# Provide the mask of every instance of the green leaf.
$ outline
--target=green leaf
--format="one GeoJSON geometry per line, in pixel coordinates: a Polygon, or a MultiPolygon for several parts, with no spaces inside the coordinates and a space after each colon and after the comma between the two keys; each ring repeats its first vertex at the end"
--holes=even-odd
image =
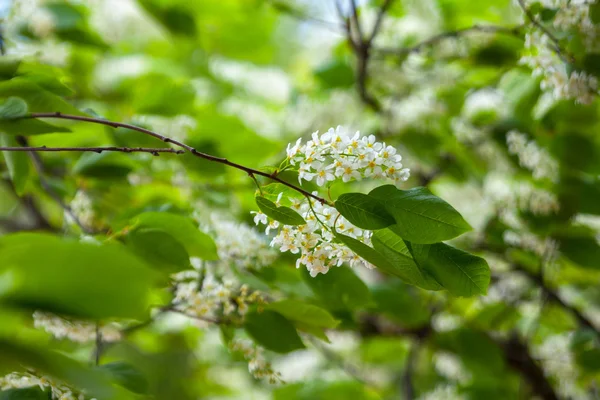
{"type": "MultiPolygon", "coordinates": [[[[18,196],[22,196],[24,194],[26,185],[29,179],[30,173],[30,162],[28,152],[21,152],[5,151],[2,152],[10,178],[14,185],[15,191],[18,196]]],[[[17,143],[16,138],[0,132],[0,145],[6,147],[20,147],[19,143],[17,143]]]]}
{"type": "Polygon", "coordinates": [[[377,286],[373,288],[371,292],[378,312],[382,313],[391,319],[407,327],[418,327],[423,326],[429,321],[430,313],[422,300],[420,299],[416,290],[398,281],[394,280],[377,286]]]}
{"type": "Polygon", "coordinates": [[[395,223],[394,217],[387,212],[385,207],[381,201],[371,196],[360,193],[348,193],[340,196],[335,203],[335,207],[348,221],[362,229],[375,230],[385,228],[395,223]]]}
{"type": "Polygon", "coordinates": [[[454,238],[471,229],[471,227],[453,207],[438,197],[432,194],[427,188],[421,187],[408,190],[401,190],[392,185],[383,185],[368,193],[383,202],[388,212],[392,215],[397,223],[389,228],[404,239],[415,243],[428,244],[454,238]]]}
{"type": "Polygon", "coordinates": [[[52,133],[67,133],[72,131],[68,128],[56,126],[37,119],[19,119],[15,120],[0,120],[0,131],[13,135],[24,135],[28,136],[52,133]]]}
{"type": "Polygon", "coordinates": [[[346,62],[335,60],[319,67],[314,73],[315,76],[320,82],[323,87],[328,89],[333,88],[346,88],[352,86],[355,81],[354,73],[352,67],[346,62]]]}
{"type": "Polygon", "coordinates": [[[471,296],[480,294],[485,296],[490,280],[490,270],[488,264],[484,259],[442,243],[438,243],[430,245],[425,245],[410,243],[406,243],[414,258],[421,269],[427,272],[442,286],[452,294],[456,296],[471,296]]]}
{"type": "Polygon", "coordinates": [[[596,76],[600,75],[600,53],[589,53],[585,55],[585,58],[583,62],[584,66],[584,69],[588,72],[596,76]]]}
{"type": "Polygon", "coordinates": [[[287,319],[279,313],[270,310],[266,310],[260,313],[256,311],[251,312],[246,315],[244,327],[246,331],[257,343],[270,350],[280,353],[287,353],[296,350],[301,349],[305,347],[300,338],[293,324],[287,319]]]}
{"type": "Polygon", "coordinates": [[[52,398],[50,392],[41,390],[39,386],[34,386],[29,388],[17,389],[12,389],[4,390],[0,391],[0,400],[48,400],[52,398]]]}
{"type": "Polygon", "coordinates": [[[154,284],[156,274],[137,258],[132,255],[122,246],[114,244],[92,244],[63,239],[48,234],[21,233],[0,237],[0,301],[25,308],[45,310],[57,313],[96,319],[121,317],[126,318],[142,318],[147,314],[150,291],[154,284]]]}
{"type": "Polygon", "coordinates": [[[184,245],[163,230],[157,229],[136,229],[127,234],[126,239],[128,246],[139,256],[149,263],[168,273],[172,273],[190,268],[190,262],[188,253],[184,245]]]}
{"type": "Polygon", "coordinates": [[[385,229],[374,232],[372,239],[373,247],[398,271],[394,274],[408,283],[428,290],[438,290],[442,289],[441,285],[426,271],[420,269],[414,260],[409,250],[402,239],[389,229],[385,229]]]}
{"type": "Polygon", "coordinates": [[[146,10],[172,33],[176,35],[195,37],[197,29],[195,20],[189,9],[176,5],[168,5],[168,3],[154,0],[143,0],[139,2],[146,10]]]}
{"type": "Polygon", "coordinates": [[[23,99],[16,97],[9,97],[0,107],[0,120],[8,120],[17,119],[23,117],[27,114],[28,108],[27,103],[23,99]]]}
{"type": "MultiPolygon", "coordinates": [[[[376,248],[372,248],[356,239],[342,234],[337,233],[336,237],[354,252],[358,255],[384,272],[398,277],[410,284],[425,288],[431,290],[438,290],[442,288],[433,279],[427,275],[427,279],[423,276],[426,274],[419,270],[410,253],[406,254],[398,251],[395,251],[385,245],[378,239],[373,236],[373,244],[378,246],[376,248]]],[[[393,235],[397,238],[399,236],[393,235]]]]}
{"type": "Polygon", "coordinates": [[[255,200],[260,210],[269,217],[286,225],[303,225],[307,223],[302,216],[292,209],[288,207],[277,207],[277,205],[271,201],[264,197],[257,196],[255,200]]]}
{"type": "Polygon", "coordinates": [[[296,300],[286,299],[274,303],[270,303],[266,308],[277,312],[290,320],[309,325],[332,329],[336,327],[339,323],[329,312],[319,307],[309,304],[301,302],[296,300]]]}
{"type": "Polygon", "coordinates": [[[132,365],[125,362],[111,362],[113,363],[104,364],[98,367],[101,370],[108,371],[118,384],[131,391],[138,394],[148,394],[148,381],[144,375],[132,365]]]}
{"type": "Polygon", "coordinates": [[[589,5],[589,14],[591,21],[595,24],[596,24],[600,23],[600,3],[594,3],[589,5]]]}
{"type": "Polygon", "coordinates": [[[72,169],[73,173],[94,178],[120,178],[124,177],[136,168],[136,163],[128,156],[124,154],[110,152],[94,153],[83,153],[72,169]]]}
{"type": "Polygon", "coordinates": [[[217,248],[212,238],[198,228],[197,224],[187,217],[171,213],[163,212],[146,212],[137,216],[132,219],[132,224],[139,228],[150,228],[162,230],[170,235],[182,244],[186,248],[189,255],[193,257],[198,257],[205,260],[218,260],[217,248]]]}
{"type": "Polygon", "coordinates": [[[320,299],[323,307],[333,311],[348,310],[353,310],[367,306],[371,301],[370,292],[364,282],[359,278],[346,266],[332,268],[325,274],[320,274],[311,278],[307,271],[304,271],[304,277],[306,282],[320,299]]]}
{"type": "Polygon", "coordinates": [[[59,112],[67,114],[85,115],[60,97],[46,90],[25,78],[21,77],[16,77],[6,81],[0,82],[0,98],[18,97],[27,102],[29,112],[59,112]]]}

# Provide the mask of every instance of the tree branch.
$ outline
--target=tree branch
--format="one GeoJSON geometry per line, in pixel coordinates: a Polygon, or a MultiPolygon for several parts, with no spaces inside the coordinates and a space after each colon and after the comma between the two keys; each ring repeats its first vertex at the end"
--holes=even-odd
{"type": "Polygon", "coordinates": [[[158,139],[166,143],[170,143],[176,146],[184,149],[195,156],[206,160],[223,164],[245,172],[249,175],[256,175],[264,177],[282,184],[302,194],[307,197],[313,198],[323,204],[333,204],[327,200],[277,177],[276,174],[269,173],[247,167],[224,158],[218,157],[198,151],[193,147],[182,142],[162,135],[153,131],[130,124],[115,122],[99,118],[71,115],[58,112],[51,112],[49,113],[32,113],[27,116],[28,118],[45,119],[60,119],[71,120],[99,124],[109,126],[115,128],[124,128],[140,132],[158,139]]]}
{"type": "Polygon", "coordinates": [[[0,151],[27,152],[90,152],[101,153],[105,151],[130,153],[137,152],[149,153],[157,156],[161,153],[184,154],[185,150],[178,150],[170,148],[145,148],[139,147],[135,148],[110,146],[106,147],[54,147],[41,146],[37,147],[0,147],[0,151]]]}
{"type": "MultiPolygon", "coordinates": [[[[95,232],[84,225],[77,217],[69,206],[65,203],[61,197],[46,180],[46,174],[43,162],[40,156],[35,152],[29,150],[29,154],[35,169],[39,176],[39,181],[41,186],[46,192],[67,214],[82,231],[87,234],[93,234],[95,232]]],[[[29,147],[26,138],[17,135],[17,142],[24,147],[29,147]]]]}
{"type": "Polygon", "coordinates": [[[521,32],[525,25],[519,25],[512,27],[507,27],[491,25],[476,25],[452,31],[444,32],[433,36],[411,47],[392,49],[394,48],[373,48],[373,51],[383,54],[402,56],[411,53],[415,53],[420,51],[424,48],[435,44],[447,38],[454,38],[471,33],[476,32],[494,34],[499,33],[514,36],[520,38],[522,37],[521,32]]]}

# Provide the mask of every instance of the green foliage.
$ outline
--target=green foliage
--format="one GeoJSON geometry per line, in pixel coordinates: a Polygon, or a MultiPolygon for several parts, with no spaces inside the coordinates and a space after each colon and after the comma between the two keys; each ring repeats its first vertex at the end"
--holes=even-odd
{"type": "MultiPolygon", "coordinates": [[[[3,156],[5,161],[9,176],[13,183],[16,194],[20,196],[24,194],[26,185],[30,175],[30,163],[28,154],[25,152],[3,152],[3,156]]],[[[0,133],[0,145],[7,147],[20,147],[15,137],[9,135],[4,133],[0,133]]]]}
{"type": "Polygon", "coordinates": [[[268,349],[278,353],[285,353],[304,348],[304,345],[297,332],[294,326],[288,319],[277,312],[269,310],[263,311],[253,311],[246,316],[244,327],[247,333],[258,343],[268,349]]]}
{"type": "Polygon", "coordinates": [[[278,207],[276,204],[266,198],[261,196],[256,196],[256,202],[259,208],[264,214],[273,219],[287,225],[301,225],[306,224],[306,221],[295,211],[289,207],[281,206],[278,207]]]}
{"type": "Polygon", "coordinates": [[[451,239],[471,229],[471,227],[455,209],[443,200],[435,196],[426,188],[416,188],[408,190],[400,190],[391,185],[385,185],[377,188],[370,192],[369,195],[383,202],[388,213],[392,216],[397,223],[389,228],[404,239],[415,243],[428,244],[451,239]]]}
{"type": "Polygon", "coordinates": [[[156,276],[147,266],[120,246],[113,244],[98,244],[84,243],[63,239],[46,234],[22,233],[0,237],[1,288],[0,301],[5,304],[28,308],[39,309],[81,317],[94,318],[122,317],[127,318],[143,318],[148,313],[149,296],[156,276]]]}

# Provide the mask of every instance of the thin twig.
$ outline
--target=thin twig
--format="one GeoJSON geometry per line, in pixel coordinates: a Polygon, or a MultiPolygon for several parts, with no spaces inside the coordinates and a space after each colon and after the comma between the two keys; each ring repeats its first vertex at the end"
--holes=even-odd
{"type": "Polygon", "coordinates": [[[373,29],[370,36],[366,40],[366,45],[371,46],[373,41],[379,32],[381,28],[384,17],[386,13],[392,4],[394,0],[385,0],[378,13],[376,19],[373,29]]]}
{"type": "Polygon", "coordinates": [[[402,374],[401,383],[401,390],[403,394],[403,399],[407,400],[411,400],[415,399],[415,393],[413,381],[413,378],[416,360],[418,353],[420,345],[420,340],[417,339],[411,346],[407,357],[406,364],[404,370],[402,374]]]}
{"type": "Polygon", "coordinates": [[[200,152],[193,147],[174,139],[162,135],[153,131],[130,124],[115,122],[98,118],[64,114],[57,112],[51,112],[49,113],[32,113],[27,116],[30,118],[43,119],[50,118],[80,121],[104,125],[116,128],[124,128],[140,132],[158,139],[166,143],[170,143],[186,150],[195,156],[206,160],[223,164],[232,167],[250,174],[261,176],[280,183],[316,200],[324,204],[331,204],[329,201],[312,193],[294,185],[278,177],[266,172],[247,167],[231,161],[227,159],[200,152]]]}
{"type": "Polygon", "coordinates": [[[101,354],[103,349],[103,340],[99,322],[98,321],[95,325],[95,340],[94,361],[94,362],[97,367],[100,363],[101,354]]]}
{"type": "MultiPolygon", "coordinates": [[[[378,18],[379,22],[375,27],[370,37],[366,38],[363,36],[362,29],[358,15],[357,5],[355,0],[350,0],[350,4],[352,9],[352,18],[358,37],[356,43],[352,37],[351,26],[349,19],[345,19],[348,38],[349,43],[357,58],[357,87],[361,100],[375,112],[381,112],[381,106],[377,100],[367,91],[368,70],[368,66],[370,55],[371,45],[375,37],[379,30],[383,16],[389,5],[387,1],[381,9],[378,18]]],[[[337,11],[341,13],[341,9],[337,11]]]]}
{"type": "MultiPolygon", "coordinates": [[[[46,180],[46,174],[43,162],[39,154],[33,151],[29,151],[29,155],[32,161],[34,167],[39,177],[39,181],[41,186],[44,190],[64,211],[83,232],[87,234],[93,234],[95,232],[84,225],[73,212],[69,205],[65,203],[61,197],[46,180]]],[[[24,147],[29,147],[26,138],[17,135],[17,142],[24,147]]]]}
{"type": "Polygon", "coordinates": [[[433,36],[411,47],[399,48],[373,48],[372,50],[377,53],[402,56],[403,55],[420,52],[424,48],[433,45],[447,38],[455,38],[470,33],[476,32],[493,34],[498,33],[509,35],[521,38],[521,32],[525,25],[520,25],[512,27],[507,27],[491,25],[476,25],[452,31],[444,32],[433,36]]]}
{"type": "Polygon", "coordinates": [[[0,147],[0,151],[6,151],[21,152],[25,151],[36,152],[90,152],[101,153],[105,151],[112,152],[118,152],[131,153],[136,152],[149,153],[155,155],[159,153],[186,154],[184,150],[180,150],[169,148],[145,148],[139,147],[135,148],[107,146],[108,147],[55,147],[39,146],[37,147],[0,147]]]}

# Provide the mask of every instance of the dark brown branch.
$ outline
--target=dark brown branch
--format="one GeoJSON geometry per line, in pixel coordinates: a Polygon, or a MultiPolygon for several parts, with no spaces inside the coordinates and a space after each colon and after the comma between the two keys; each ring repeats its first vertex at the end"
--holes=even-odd
{"type": "Polygon", "coordinates": [[[522,37],[521,32],[524,27],[522,24],[514,27],[507,27],[491,25],[473,25],[473,26],[451,31],[441,33],[433,36],[411,47],[399,48],[373,48],[372,50],[377,53],[401,56],[411,53],[416,53],[445,39],[452,38],[456,38],[467,34],[476,32],[494,34],[499,33],[514,36],[520,38],[522,37]]]}
{"type": "Polygon", "coordinates": [[[332,204],[323,198],[313,194],[282,179],[273,174],[251,168],[238,164],[227,159],[200,152],[193,147],[174,139],[162,135],[147,129],[130,124],[115,122],[99,118],[71,115],[58,112],[51,112],[49,113],[32,113],[27,117],[40,119],[53,118],[86,122],[104,125],[116,128],[124,128],[140,132],[158,139],[166,143],[170,143],[184,149],[197,157],[229,166],[245,172],[250,176],[255,175],[264,177],[282,184],[295,190],[307,197],[312,198],[324,204],[332,204]]]}
{"type": "Polygon", "coordinates": [[[373,41],[379,32],[385,15],[392,4],[394,0],[385,0],[378,13],[376,19],[372,32],[368,39],[366,39],[366,45],[370,47],[373,41]]]}
{"type": "MultiPolygon", "coordinates": [[[[521,341],[516,335],[507,340],[495,338],[480,330],[474,329],[476,331],[486,336],[492,341],[502,350],[505,360],[512,368],[520,373],[527,381],[529,385],[536,395],[545,400],[557,400],[558,398],[546,376],[541,368],[532,357],[526,344],[521,341]]],[[[420,342],[436,334],[430,323],[418,327],[407,329],[390,324],[384,323],[376,316],[368,315],[362,319],[358,330],[363,337],[382,336],[403,336],[412,337],[420,342]]]]}
{"type": "Polygon", "coordinates": [[[542,292],[548,300],[558,305],[572,314],[581,326],[585,327],[594,331],[600,336],[600,330],[580,311],[571,305],[566,303],[558,294],[557,292],[548,286],[543,280],[541,275],[533,273],[518,264],[512,264],[512,268],[528,277],[536,285],[541,288],[542,292]]]}
{"type": "Polygon", "coordinates": [[[95,338],[94,359],[94,363],[97,367],[100,363],[100,359],[102,354],[103,348],[103,341],[100,323],[97,322],[95,325],[95,338]]]}
{"type": "Polygon", "coordinates": [[[407,356],[406,365],[403,372],[401,379],[401,390],[403,394],[403,399],[407,400],[411,400],[415,399],[415,393],[413,381],[414,370],[415,364],[419,349],[420,344],[419,341],[415,341],[412,345],[407,356]]]}
{"type": "Polygon", "coordinates": [[[38,147],[0,147],[0,151],[27,152],[90,152],[101,153],[105,151],[130,153],[137,152],[149,153],[157,156],[160,153],[185,154],[185,150],[178,150],[170,148],[145,148],[139,147],[135,148],[107,146],[108,147],[54,147],[40,146],[38,147]]]}
{"type": "MultiPolygon", "coordinates": [[[[358,37],[356,43],[352,37],[351,23],[349,19],[345,17],[346,29],[349,43],[357,58],[357,87],[361,100],[375,112],[381,112],[381,106],[377,100],[367,91],[368,71],[368,65],[370,57],[370,52],[372,43],[379,30],[384,15],[391,2],[386,0],[379,12],[375,26],[372,33],[368,39],[363,36],[362,29],[358,15],[357,5],[355,0],[350,0],[352,18],[358,37]]],[[[341,7],[337,6],[341,18],[344,18],[341,11],[341,7]]]]}
{"type": "Polygon", "coordinates": [[[558,400],[558,397],[554,390],[545,376],[544,372],[531,356],[526,345],[515,334],[505,341],[497,341],[503,351],[507,362],[512,368],[520,372],[527,380],[533,391],[541,398],[545,400],[558,400]]]}
{"type": "MultiPolygon", "coordinates": [[[[35,169],[38,174],[40,185],[44,190],[67,214],[82,231],[87,234],[93,234],[94,232],[83,224],[81,222],[69,206],[65,203],[61,197],[46,180],[46,174],[44,165],[42,159],[36,152],[30,151],[29,154],[35,169]]],[[[29,147],[26,138],[17,135],[17,142],[24,147],[29,147]]]]}

